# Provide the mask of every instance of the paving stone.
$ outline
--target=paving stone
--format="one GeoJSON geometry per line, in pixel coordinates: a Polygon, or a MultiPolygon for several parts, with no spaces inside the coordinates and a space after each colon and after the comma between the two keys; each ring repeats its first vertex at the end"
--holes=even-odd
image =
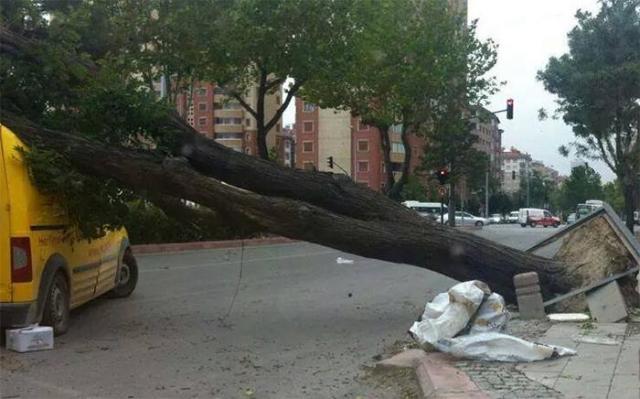
{"type": "Polygon", "coordinates": [[[577,399],[604,399],[608,397],[609,385],[604,385],[586,384],[583,380],[567,379],[560,378],[554,387],[555,390],[560,392],[568,398],[577,399]]]}
{"type": "Polygon", "coordinates": [[[562,358],[526,363],[519,364],[517,367],[518,370],[526,372],[532,371],[537,372],[555,372],[560,373],[566,366],[570,358],[571,357],[564,357],[562,358]]]}
{"type": "Polygon", "coordinates": [[[627,340],[623,343],[622,347],[615,372],[622,374],[631,374],[640,375],[640,341],[631,341],[627,340]]]}
{"type": "Polygon", "coordinates": [[[526,377],[544,385],[551,388],[553,387],[558,378],[559,373],[555,372],[531,371],[526,371],[525,373],[526,377]]]}
{"type": "Polygon", "coordinates": [[[613,378],[608,398],[615,399],[636,399],[640,398],[640,378],[638,375],[626,374],[617,374],[613,378]]]}

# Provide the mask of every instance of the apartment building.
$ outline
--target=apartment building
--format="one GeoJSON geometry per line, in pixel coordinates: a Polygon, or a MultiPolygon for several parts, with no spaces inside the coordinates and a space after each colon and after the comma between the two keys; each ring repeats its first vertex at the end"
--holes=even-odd
{"type": "MultiPolygon", "coordinates": [[[[257,155],[257,126],[255,118],[236,100],[226,95],[222,87],[210,82],[195,82],[192,91],[178,94],[176,101],[177,110],[194,129],[224,145],[250,155],[257,155]]],[[[281,96],[278,92],[267,97],[265,103],[265,114],[268,118],[274,115],[281,103],[281,96]]],[[[281,120],[269,132],[267,136],[267,148],[276,148],[276,135],[281,132],[281,120]]],[[[248,92],[243,100],[253,107],[257,105],[257,88],[253,87],[248,92]]]]}
{"type": "Polygon", "coordinates": [[[508,151],[502,152],[502,170],[503,174],[502,181],[502,190],[506,193],[511,194],[517,192],[520,188],[521,182],[528,177],[531,170],[531,164],[532,160],[530,155],[520,151],[513,147],[508,151]]]}
{"type": "MultiPolygon", "coordinates": [[[[296,103],[296,135],[295,151],[296,167],[309,170],[328,171],[335,173],[345,173],[357,182],[376,190],[381,190],[386,183],[380,133],[377,129],[361,122],[359,118],[353,117],[350,112],[331,109],[322,109],[311,103],[297,98],[296,103]],[[334,160],[334,169],[329,168],[327,160],[330,156],[334,160]]],[[[398,176],[404,161],[404,147],[401,141],[399,127],[393,127],[390,132],[391,146],[391,166],[398,176]]],[[[412,152],[411,167],[412,171],[420,164],[425,142],[421,137],[409,136],[412,152]]]]}
{"type": "Polygon", "coordinates": [[[503,130],[499,129],[500,120],[496,115],[484,108],[480,108],[476,112],[474,116],[471,120],[471,126],[472,132],[478,138],[474,146],[475,149],[484,153],[489,157],[490,165],[490,172],[492,177],[501,181],[502,177],[502,136],[503,130]]]}
{"type": "Polygon", "coordinates": [[[559,172],[553,168],[545,165],[542,161],[537,161],[535,160],[531,162],[531,167],[532,171],[539,173],[542,178],[546,181],[556,186],[560,184],[561,178],[559,172]]]}

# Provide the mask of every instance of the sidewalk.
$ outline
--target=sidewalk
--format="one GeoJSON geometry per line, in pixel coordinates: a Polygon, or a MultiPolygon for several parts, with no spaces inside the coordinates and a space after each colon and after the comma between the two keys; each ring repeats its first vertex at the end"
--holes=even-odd
{"type": "Polygon", "coordinates": [[[517,369],[523,372],[525,376],[563,394],[565,398],[598,399],[640,399],[640,335],[627,335],[627,323],[597,324],[554,324],[540,340],[541,342],[569,347],[577,350],[577,355],[554,360],[517,365],[517,369]]]}
{"type": "Polygon", "coordinates": [[[436,352],[426,353],[418,349],[406,351],[379,363],[381,366],[416,367],[417,378],[425,398],[434,399],[461,399],[482,398],[505,399],[521,398],[612,399],[640,399],[640,325],[623,323],[595,324],[563,323],[553,325],[539,338],[532,341],[577,349],[577,355],[552,360],[524,363],[488,362],[458,359],[436,352]]]}

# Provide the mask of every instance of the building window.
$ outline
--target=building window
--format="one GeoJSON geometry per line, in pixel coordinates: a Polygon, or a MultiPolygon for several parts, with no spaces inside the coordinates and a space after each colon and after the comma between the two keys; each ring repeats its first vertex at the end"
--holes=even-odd
{"type": "Polygon", "coordinates": [[[314,166],[313,162],[304,162],[303,165],[304,170],[310,171],[314,170],[314,166]]]}
{"type": "Polygon", "coordinates": [[[303,107],[303,112],[311,112],[315,111],[316,105],[312,103],[304,102],[303,107]]]}
{"type": "Polygon", "coordinates": [[[285,152],[285,160],[289,161],[290,159],[290,154],[289,152],[285,152]]]}
{"type": "Polygon", "coordinates": [[[249,155],[251,155],[251,149],[250,147],[246,147],[245,149],[245,153],[249,155]]]}
{"type": "Polygon", "coordinates": [[[367,161],[358,161],[358,172],[368,172],[369,170],[369,162],[367,161]]]}
{"type": "Polygon", "coordinates": [[[241,107],[240,103],[239,103],[235,101],[225,101],[224,103],[223,101],[222,108],[225,109],[240,109],[241,107]]]}
{"type": "Polygon", "coordinates": [[[247,125],[245,126],[251,126],[251,120],[250,118],[246,118],[245,124],[247,125]]]}
{"type": "Polygon", "coordinates": [[[206,111],[207,109],[207,104],[205,103],[199,103],[198,107],[199,111],[206,111]]]}
{"type": "Polygon", "coordinates": [[[360,120],[358,120],[358,126],[359,130],[366,131],[368,131],[369,130],[369,126],[365,124],[360,120]]]}
{"type": "Polygon", "coordinates": [[[312,152],[313,152],[313,142],[311,141],[304,141],[303,144],[303,152],[307,153],[312,152]]]}
{"type": "Polygon", "coordinates": [[[359,140],[358,143],[358,151],[361,152],[368,152],[369,150],[369,141],[367,140],[359,140]]]}
{"type": "Polygon", "coordinates": [[[512,171],[512,180],[516,180],[516,171],[512,171]]]}
{"type": "Polygon", "coordinates": [[[205,126],[207,122],[207,118],[206,117],[202,117],[198,119],[198,125],[201,126],[205,126]]]}
{"type": "Polygon", "coordinates": [[[405,152],[404,146],[402,143],[392,142],[392,152],[404,154],[405,152]]]}
{"type": "Polygon", "coordinates": [[[207,88],[202,87],[197,89],[197,95],[200,96],[206,96],[207,94],[207,88]]]}
{"type": "Polygon", "coordinates": [[[313,122],[309,121],[305,121],[303,124],[303,131],[306,132],[312,132],[313,130],[313,122]]]}
{"type": "Polygon", "coordinates": [[[224,94],[224,91],[222,87],[218,86],[217,85],[214,89],[214,94],[224,94]]]}
{"type": "Polygon", "coordinates": [[[214,102],[213,105],[213,109],[216,110],[222,109],[222,105],[220,103],[216,102],[214,102]]]}
{"type": "Polygon", "coordinates": [[[245,138],[246,141],[250,141],[250,133],[246,133],[245,138]]]}
{"type": "Polygon", "coordinates": [[[275,128],[276,132],[280,132],[280,124],[278,124],[280,123],[276,124],[276,130],[275,128]]]}
{"type": "Polygon", "coordinates": [[[242,140],[243,134],[244,133],[217,133],[216,135],[216,139],[227,139],[242,140]]]}

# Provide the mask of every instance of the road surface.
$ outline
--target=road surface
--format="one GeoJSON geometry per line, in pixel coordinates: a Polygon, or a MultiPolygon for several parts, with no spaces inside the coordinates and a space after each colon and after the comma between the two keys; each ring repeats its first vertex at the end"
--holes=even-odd
{"type": "MultiPolygon", "coordinates": [[[[354,398],[358,396],[394,397],[362,381],[362,366],[374,364],[373,357],[397,340],[406,338],[406,331],[423,309],[425,301],[452,285],[455,281],[427,270],[358,257],[308,243],[275,246],[139,256],[140,276],[138,289],[130,298],[119,300],[99,299],[73,312],[70,332],[56,339],[54,351],[17,354],[2,349],[2,372],[0,376],[0,392],[3,398],[43,397],[158,398],[354,398]],[[352,259],[354,264],[336,264],[337,257],[352,259]]],[[[555,230],[523,228],[518,226],[487,226],[476,234],[524,249],[555,230]]]]}

